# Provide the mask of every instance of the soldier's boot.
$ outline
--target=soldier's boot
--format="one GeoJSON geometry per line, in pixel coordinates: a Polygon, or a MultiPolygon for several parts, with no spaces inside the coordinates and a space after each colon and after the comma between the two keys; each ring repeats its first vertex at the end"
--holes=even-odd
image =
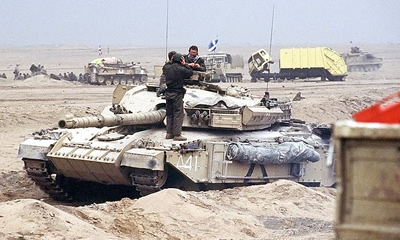
{"type": "Polygon", "coordinates": [[[174,137],[174,135],[170,133],[167,133],[165,138],[168,139],[173,139],[174,137]]]}
{"type": "Polygon", "coordinates": [[[173,140],[174,139],[176,141],[185,141],[188,139],[180,135],[177,136],[174,136],[173,140]]]}

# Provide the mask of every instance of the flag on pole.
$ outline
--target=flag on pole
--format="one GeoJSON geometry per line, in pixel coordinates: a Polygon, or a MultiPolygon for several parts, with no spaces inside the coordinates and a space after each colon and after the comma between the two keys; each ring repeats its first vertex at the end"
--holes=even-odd
{"type": "Polygon", "coordinates": [[[217,46],[218,40],[218,38],[217,38],[213,40],[209,43],[208,47],[208,51],[213,52],[211,51],[215,51],[217,46]]]}

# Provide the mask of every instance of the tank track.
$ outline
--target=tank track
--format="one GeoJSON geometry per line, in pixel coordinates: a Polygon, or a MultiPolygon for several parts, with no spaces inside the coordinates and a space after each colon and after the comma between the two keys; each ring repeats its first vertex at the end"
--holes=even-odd
{"type": "Polygon", "coordinates": [[[139,191],[141,196],[145,196],[155,192],[160,191],[165,181],[163,180],[164,174],[163,172],[149,171],[143,170],[141,171],[134,171],[136,172],[130,174],[131,182],[136,188],[137,191],[139,191]]]}
{"type": "Polygon", "coordinates": [[[35,183],[41,189],[48,194],[54,199],[58,201],[72,201],[72,197],[58,184],[57,179],[53,179],[51,175],[48,170],[48,163],[42,160],[22,159],[25,164],[25,169],[29,178],[31,178],[35,183]]]}

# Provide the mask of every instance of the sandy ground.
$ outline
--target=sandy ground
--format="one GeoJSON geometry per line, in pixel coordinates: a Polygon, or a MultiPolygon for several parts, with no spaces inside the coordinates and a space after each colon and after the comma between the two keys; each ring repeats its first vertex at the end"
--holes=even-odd
{"type": "MultiPolygon", "coordinates": [[[[23,68],[28,69],[31,63],[40,63],[46,67],[49,73],[72,71],[79,72],[87,62],[96,57],[87,47],[37,47],[35,48],[0,48],[0,52],[3,57],[0,61],[0,73],[6,72],[9,79],[0,81],[0,239],[7,239],[334,239],[333,225],[336,189],[318,188],[306,188],[299,184],[284,180],[265,185],[204,192],[184,192],[174,189],[169,189],[138,199],[124,198],[120,200],[86,205],[73,205],[54,202],[28,179],[23,169],[23,163],[17,156],[18,146],[25,136],[35,131],[56,126],[57,122],[68,112],[78,116],[98,113],[111,102],[112,86],[94,86],[54,80],[40,76],[21,81],[10,80],[15,63],[19,62],[23,68]]],[[[304,98],[300,101],[293,102],[293,117],[311,122],[332,124],[338,120],[351,118],[353,113],[387,96],[400,90],[400,80],[398,67],[400,66],[400,45],[375,45],[361,47],[384,59],[383,67],[379,71],[367,73],[350,73],[345,82],[323,82],[316,80],[267,83],[250,83],[248,80],[241,84],[255,94],[262,96],[267,87],[273,97],[287,97],[291,100],[299,91],[304,98]]],[[[163,63],[163,49],[145,49],[121,48],[113,49],[113,53],[123,55],[124,60],[133,55],[150,69],[155,64],[163,63]]],[[[259,48],[231,48],[230,53],[248,55],[259,48]]],[[[337,46],[339,52],[347,51],[348,46],[337,46]]]]}

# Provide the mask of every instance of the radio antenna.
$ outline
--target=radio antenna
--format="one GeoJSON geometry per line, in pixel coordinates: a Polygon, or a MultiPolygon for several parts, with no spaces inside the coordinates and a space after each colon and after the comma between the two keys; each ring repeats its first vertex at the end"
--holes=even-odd
{"type": "Polygon", "coordinates": [[[271,28],[270,34],[270,38],[269,53],[271,57],[272,54],[272,40],[273,34],[274,18],[274,4],[273,6],[272,13],[271,28]]]}
{"type": "Polygon", "coordinates": [[[168,31],[169,15],[169,0],[165,1],[167,2],[166,7],[166,35],[165,40],[166,38],[165,47],[165,58],[166,58],[165,62],[169,61],[168,60],[168,31]]]}
{"type": "MultiPolygon", "coordinates": [[[[273,3],[272,13],[271,26],[270,37],[269,46],[269,50],[270,58],[272,58],[272,40],[273,34],[274,18],[274,5],[273,3]]],[[[267,82],[267,91],[268,93],[269,83],[269,79],[267,82]]]]}

